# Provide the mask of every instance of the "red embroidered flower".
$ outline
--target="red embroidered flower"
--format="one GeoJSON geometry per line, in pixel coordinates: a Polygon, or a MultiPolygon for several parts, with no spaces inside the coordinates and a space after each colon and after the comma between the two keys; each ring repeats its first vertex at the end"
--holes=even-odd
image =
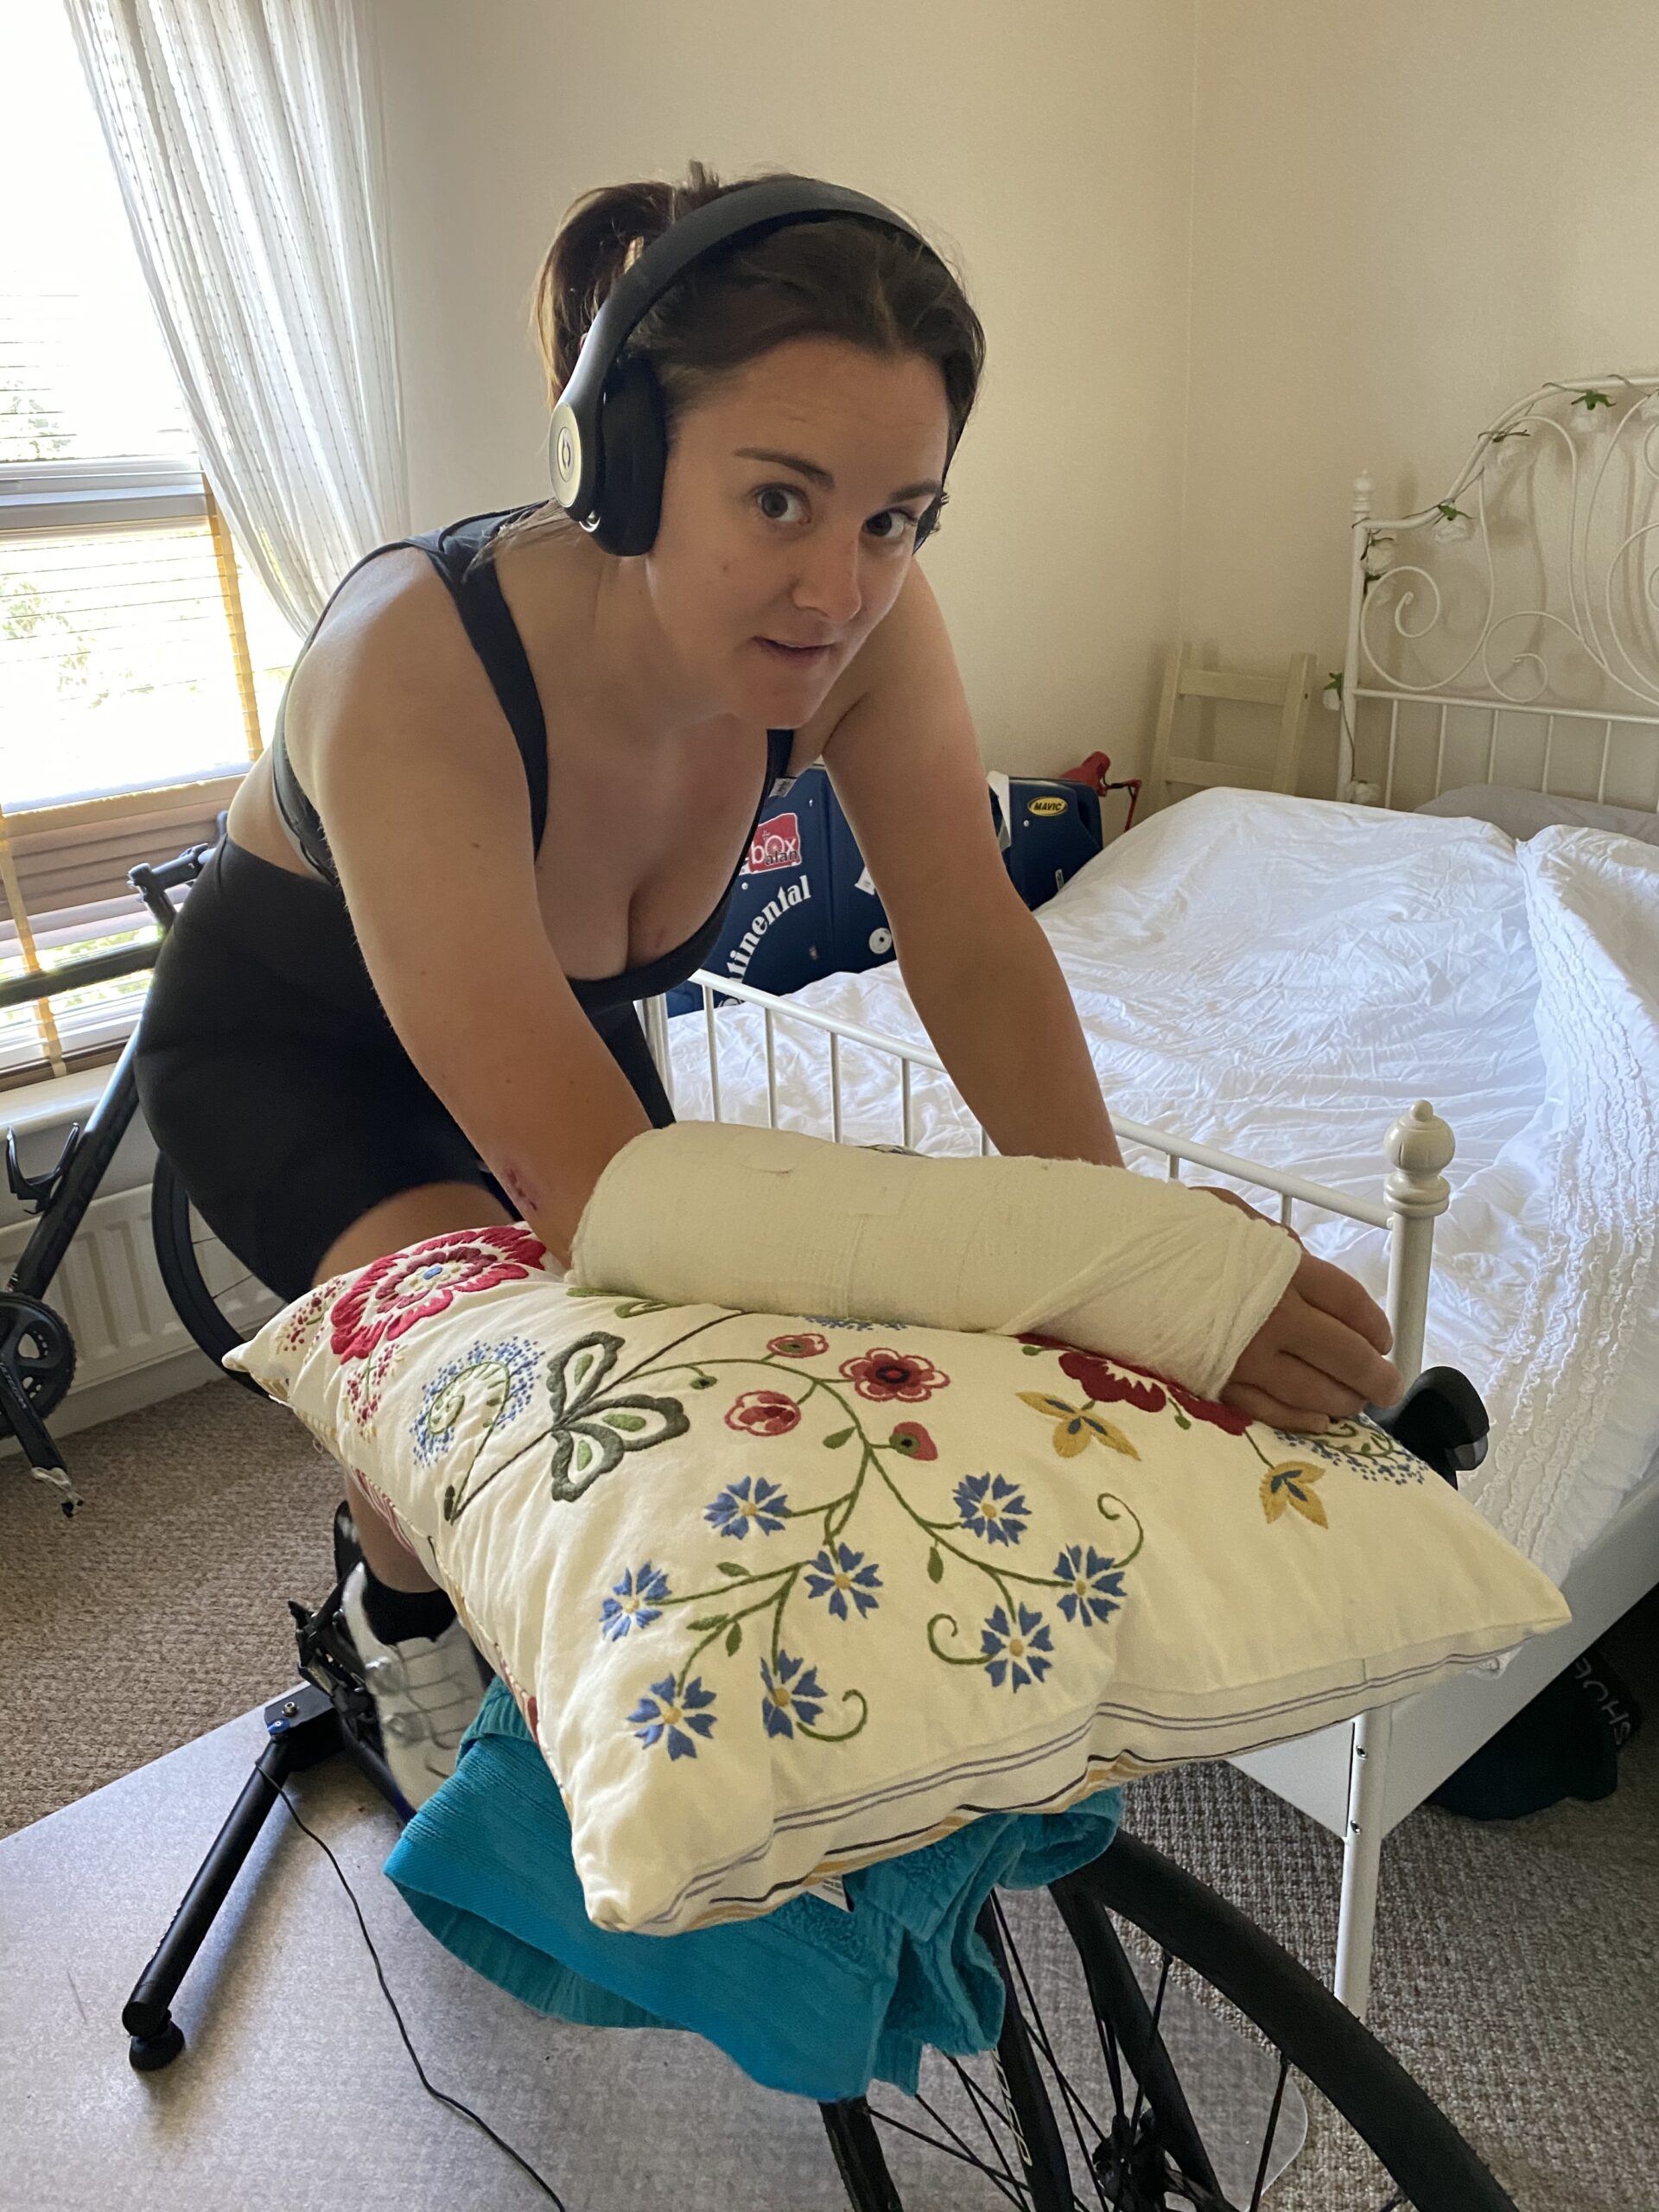
{"type": "Polygon", "coordinates": [[[1099,1357],[1070,1348],[1061,1354],[1058,1363],[1063,1373],[1080,1384],[1090,1398],[1098,1402],[1125,1402],[1149,1414],[1161,1411],[1166,1402],[1165,1389],[1152,1380],[1134,1381],[1129,1376],[1118,1375],[1099,1357]]]}
{"type": "Polygon", "coordinates": [[[917,1460],[931,1461],[938,1459],[938,1447],[928,1431],[917,1421],[904,1421],[896,1425],[890,1433],[889,1444],[917,1460]]]}
{"type": "Polygon", "coordinates": [[[908,1402],[921,1402],[948,1383],[950,1379],[925,1357],[880,1347],[841,1364],[840,1374],[853,1383],[859,1395],[872,1401],[899,1400],[908,1402]]]}
{"type": "Polygon", "coordinates": [[[798,1425],[801,1418],[799,1405],[783,1393],[766,1389],[744,1393],[725,1415],[727,1424],[743,1433],[772,1437],[786,1433],[798,1425]]]}
{"type": "Polygon", "coordinates": [[[1216,1427],[1230,1435],[1242,1435],[1250,1427],[1252,1417],[1216,1401],[1199,1396],[1166,1376],[1120,1360],[1114,1363],[1128,1368],[1130,1372],[1143,1376],[1150,1387],[1160,1388],[1191,1418],[1216,1427]]]}
{"type": "Polygon", "coordinates": [[[480,1292],[538,1271],[546,1249],[531,1230],[514,1224],[443,1233],[370,1264],[358,1274],[334,1306],[332,1317],[332,1351],[340,1359],[365,1358],[385,1339],[396,1339],[423,1319],[444,1311],[459,1294],[480,1292]]]}
{"type": "Polygon", "coordinates": [[[1123,1402],[1150,1413],[1162,1410],[1167,1396],[1189,1416],[1234,1435],[1243,1434],[1250,1425],[1251,1417],[1220,1402],[1200,1396],[1160,1374],[1119,1358],[1107,1360],[1036,1332],[1022,1333],[1018,1341],[1060,1352],[1059,1368],[1099,1402],[1123,1402]],[[1120,1368],[1127,1370],[1127,1376],[1113,1372],[1120,1368]]]}
{"type": "Polygon", "coordinates": [[[782,1335],[768,1341],[766,1349],[770,1353],[790,1359],[804,1360],[822,1355],[828,1350],[827,1339],[821,1334],[814,1332],[782,1335]]]}

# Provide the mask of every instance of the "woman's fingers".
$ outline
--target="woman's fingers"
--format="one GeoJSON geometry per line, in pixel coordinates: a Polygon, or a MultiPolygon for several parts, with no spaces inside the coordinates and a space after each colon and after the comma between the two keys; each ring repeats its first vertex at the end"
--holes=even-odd
{"type": "Polygon", "coordinates": [[[1306,1254],[1293,1280],[1293,1287],[1305,1300],[1363,1337],[1381,1356],[1392,1351],[1392,1332],[1386,1315],[1354,1277],[1330,1262],[1306,1254]]]}
{"type": "Polygon", "coordinates": [[[1311,1408],[1285,1406],[1262,1391],[1244,1384],[1230,1383],[1222,1394],[1222,1402],[1267,1425],[1287,1431],[1315,1433],[1321,1433],[1330,1427],[1329,1416],[1311,1408]]]}
{"type": "MultiPolygon", "coordinates": [[[[1293,1282],[1293,1304],[1274,1350],[1325,1377],[1339,1391],[1353,1394],[1357,1403],[1394,1404],[1403,1393],[1398,1370],[1357,1330],[1326,1311],[1301,1300],[1293,1282]]],[[[1323,1395],[1305,1402],[1337,1408],[1323,1395]]]]}

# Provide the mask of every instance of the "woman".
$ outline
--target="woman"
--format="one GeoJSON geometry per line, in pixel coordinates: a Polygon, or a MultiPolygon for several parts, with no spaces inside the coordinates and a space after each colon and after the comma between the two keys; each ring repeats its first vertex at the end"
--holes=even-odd
{"type": "MultiPolygon", "coordinates": [[[[945,472],[973,404],[983,353],[981,327],[948,269],[902,229],[851,217],[795,222],[696,261],[640,322],[626,350],[649,358],[662,391],[669,444],[655,538],[642,554],[611,554],[554,505],[511,511],[378,550],[337,589],[291,675],[270,753],[245,779],[219,846],[157,961],[137,1072],[147,1116],[208,1223],[257,1275],[286,1296],[418,1240],[520,1219],[561,1255],[605,1163],[639,1132],[671,1118],[632,1007],[688,976],[711,947],[762,801],[776,778],[824,760],[885,902],[906,982],[929,1033],[999,1150],[1122,1164],[1064,978],[999,860],[970,718],[938,609],[912,555],[943,505],[945,472]]],[[[395,1780],[416,1806],[444,1778],[481,1691],[476,1659],[447,1600],[352,1477],[346,1480],[365,1561],[346,1581],[341,1609],[375,1694],[395,1780]]],[[[1312,1259],[1237,1367],[1228,1397],[1249,1413],[1308,1427],[1398,1395],[1383,1317],[1349,1277],[1312,1259]]],[[[537,280],[535,322],[556,401],[601,303],[643,245],[728,188],[695,166],[684,187],[640,183],[590,193],[562,226],[537,280]]]]}

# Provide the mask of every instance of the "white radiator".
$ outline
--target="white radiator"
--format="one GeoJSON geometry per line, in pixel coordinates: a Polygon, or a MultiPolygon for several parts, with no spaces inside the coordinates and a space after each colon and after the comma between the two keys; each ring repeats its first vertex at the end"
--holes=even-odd
{"type": "MultiPolygon", "coordinates": [[[[57,1274],[47,1288],[46,1300],[68,1324],[77,1352],[75,1393],[194,1351],[194,1341],[173,1309],[156,1265],[150,1229],[150,1189],[147,1184],[95,1198],[57,1274]]],[[[198,1255],[210,1284],[231,1283],[245,1273],[221,1246],[209,1238],[198,1255]]],[[[0,1229],[0,1283],[16,1265],[35,1224],[33,1216],[0,1229]]],[[[249,1329],[280,1302],[255,1284],[253,1298],[232,1310],[249,1329]]]]}

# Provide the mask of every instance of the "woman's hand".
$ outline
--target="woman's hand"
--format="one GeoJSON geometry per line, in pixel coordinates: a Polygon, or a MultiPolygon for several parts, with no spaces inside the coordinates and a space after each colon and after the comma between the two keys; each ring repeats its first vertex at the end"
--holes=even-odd
{"type": "MultiPolygon", "coordinates": [[[[1281,1300],[1241,1356],[1221,1395],[1222,1402],[1276,1427],[1294,1432],[1322,1432],[1332,1418],[1351,1418],[1364,1404],[1393,1405],[1404,1394],[1402,1376],[1387,1357],[1393,1338],[1387,1318],[1357,1281],[1341,1268],[1305,1252],[1281,1300]]],[[[1259,1219],[1268,1219],[1233,1192],[1211,1186],[1195,1186],[1259,1219]]]]}

